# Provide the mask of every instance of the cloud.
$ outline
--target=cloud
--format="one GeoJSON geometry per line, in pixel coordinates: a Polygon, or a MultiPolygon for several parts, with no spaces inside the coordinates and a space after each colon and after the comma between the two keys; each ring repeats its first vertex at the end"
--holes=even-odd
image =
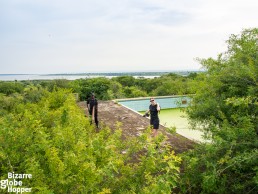
{"type": "Polygon", "coordinates": [[[0,4],[0,23],[1,27],[0,36],[0,61],[1,73],[47,73],[91,71],[110,71],[114,70],[131,71],[141,69],[150,70],[159,68],[160,70],[167,69],[175,70],[182,69],[197,69],[201,67],[193,59],[197,57],[215,57],[220,52],[226,50],[225,41],[232,33],[238,34],[243,28],[256,27],[258,16],[256,0],[231,0],[225,1],[219,0],[215,1],[195,0],[119,0],[97,0],[93,1],[87,0],[77,0],[73,1],[65,0],[2,0],[0,4]]]}

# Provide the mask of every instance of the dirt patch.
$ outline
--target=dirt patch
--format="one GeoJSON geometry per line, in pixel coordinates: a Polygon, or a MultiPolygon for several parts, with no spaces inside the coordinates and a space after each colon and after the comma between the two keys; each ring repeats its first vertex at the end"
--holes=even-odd
{"type": "MultiPolygon", "coordinates": [[[[100,126],[107,126],[114,130],[117,128],[117,122],[119,122],[123,125],[119,128],[121,128],[123,133],[123,137],[134,136],[139,136],[149,126],[150,122],[148,118],[143,117],[135,112],[124,107],[119,104],[117,104],[112,101],[99,101],[98,112],[98,117],[100,122],[100,126]]],[[[165,127],[160,126],[158,131],[169,137],[167,141],[172,147],[176,153],[180,153],[192,148],[196,143],[178,134],[171,134],[166,132],[165,127]]],[[[86,107],[86,102],[79,102],[78,105],[84,110],[87,115],[88,113],[86,107]]]]}

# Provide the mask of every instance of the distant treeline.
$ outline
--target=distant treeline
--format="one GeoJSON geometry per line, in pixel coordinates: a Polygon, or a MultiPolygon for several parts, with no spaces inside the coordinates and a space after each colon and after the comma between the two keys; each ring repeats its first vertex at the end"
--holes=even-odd
{"type": "Polygon", "coordinates": [[[37,88],[37,90],[45,89],[50,92],[58,88],[62,88],[71,89],[72,92],[79,94],[80,100],[85,100],[90,93],[94,92],[99,100],[107,100],[119,98],[127,98],[138,97],[155,96],[174,95],[187,94],[191,94],[195,92],[192,86],[194,81],[198,74],[195,72],[193,72],[186,76],[173,73],[165,74],[159,77],[152,79],[142,77],[138,78],[131,76],[127,75],[114,77],[110,79],[108,78],[102,77],[86,79],[70,80],[63,79],[51,80],[42,80],[20,81],[4,81],[0,82],[0,93],[8,95],[15,93],[21,93],[32,88],[37,88]]]}
{"type": "Polygon", "coordinates": [[[118,72],[100,73],[78,73],[72,74],[68,73],[62,74],[45,74],[48,76],[140,76],[160,76],[170,74],[175,74],[185,76],[187,76],[192,73],[199,73],[203,71],[192,71],[188,70],[190,71],[176,71],[170,72],[172,71],[154,72],[118,72]]]}

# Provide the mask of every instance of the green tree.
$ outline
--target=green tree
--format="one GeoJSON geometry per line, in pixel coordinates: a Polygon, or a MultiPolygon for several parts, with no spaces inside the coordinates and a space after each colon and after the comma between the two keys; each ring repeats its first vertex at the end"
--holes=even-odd
{"type": "Polygon", "coordinates": [[[142,91],[142,90],[135,86],[130,86],[132,87],[126,87],[123,89],[123,93],[124,93],[126,97],[131,98],[140,97],[144,97],[148,96],[146,92],[142,91]]]}
{"type": "Polygon", "coordinates": [[[8,95],[15,93],[21,93],[23,91],[24,87],[22,83],[18,82],[17,81],[13,82],[0,81],[0,93],[2,93],[8,95]]]}
{"type": "Polygon", "coordinates": [[[36,100],[28,101],[21,95],[12,96],[11,100],[10,96],[0,95],[0,102],[13,104],[7,108],[0,107],[6,113],[0,115],[0,180],[7,180],[7,173],[10,172],[21,174],[27,173],[32,175],[32,179],[23,179],[23,186],[31,187],[33,193],[47,194],[54,193],[69,193],[73,194],[96,193],[170,193],[178,186],[179,174],[179,166],[181,162],[181,158],[175,155],[168,145],[163,145],[166,140],[163,135],[159,136],[155,141],[150,137],[150,129],[148,129],[139,137],[132,137],[125,140],[122,136],[122,132],[118,125],[116,130],[112,131],[108,128],[104,127],[97,133],[87,118],[85,118],[83,111],[77,106],[73,95],[70,90],[64,89],[56,89],[51,92],[47,92],[36,100]],[[155,149],[156,145],[160,145],[160,150],[155,149]]]}
{"type": "Polygon", "coordinates": [[[36,85],[29,84],[31,85],[27,85],[24,89],[23,93],[24,97],[24,100],[27,102],[36,102],[40,101],[43,96],[48,92],[46,89],[42,88],[42,86],[38,84],[38,85],[34,86],[36,85]]]}
{"type": "Polygon", "coordinates": [[[130,87],[135,85],[135,78],[132,76],[118,76],[120,77],[111,78],[114,80],[118,82],[123,86],[125,87],[126,86],[130,87]]]}
{"type": "Polygon", "coordinates": [[[74,92],[75,92],[79,93],[80,97],[80,100],[86,100],[91,93],[94,92],[97,98],[100,99],[107,100],[112,98],[107,94],[109,94],[108,91],[110,89],[111,81],[109,79],[102,77],[99,78],[85,79],[81,79],[73,81],[70,85],[74,92]]]}
{"type": "Polygon", "coordinates": [[[185,166],[185,174],[182,180],[183,187],[185,192],[192,193],[258,193],[258,159],[258,118],[257,120],[258,107],[258,28],[243,30],[240,35],[231,35],[228,41],[228,52],[219,55],[217,59],[204,59],[200,60],[201,64],[206,68],[207,72],[199,76],[197,84],[196,93],[192,101],[192,105],[187,112],[195,127],[198,127],[205,132],[206,137],[210,139],[210,143],[203,143],[194,150],[184,156],[185,166]]]}
{"type": "Polygon", "coordinates": [[[106,99],[111,99],[124,98],[125,96],[123,92],[123,88],[121,84],[119,82],[115,81],[112,80],[110,84],[110,89],[108,90],[106,99]]]}
{"type": "Polygon", "coordinates": [[[50,91],[52,91],[56,88],[67,88],[67,89],[71,88],[70,85],[70,83],[71,81],[64,79],[56,79],[54,80],[40,81],[40,83],[37,83],[41,85],[45,88],[46,88],[50,91]]]}

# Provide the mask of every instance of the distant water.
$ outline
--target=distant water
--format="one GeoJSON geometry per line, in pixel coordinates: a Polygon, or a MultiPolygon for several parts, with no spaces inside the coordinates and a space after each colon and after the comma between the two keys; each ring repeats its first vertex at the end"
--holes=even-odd
{"type": "MultiPolygon", "coordinates": [[[[0,74],[0,80],[3,81],[13,81],[18,80],[16,81],[29,80],[52,80],[59,79],[74,80],[84,78],[82,79],[89,78],[104,77],[109,78],[116,77],[118,76],[98,75],[100,76],[96,75],[42,75],[34,74],[36,75],[30,74],[27,75],[23,74],[0,74]]],[[[151,78],[160,77],[158,76],[132,76],[136,78],[138,77],[151,78]]]]}

